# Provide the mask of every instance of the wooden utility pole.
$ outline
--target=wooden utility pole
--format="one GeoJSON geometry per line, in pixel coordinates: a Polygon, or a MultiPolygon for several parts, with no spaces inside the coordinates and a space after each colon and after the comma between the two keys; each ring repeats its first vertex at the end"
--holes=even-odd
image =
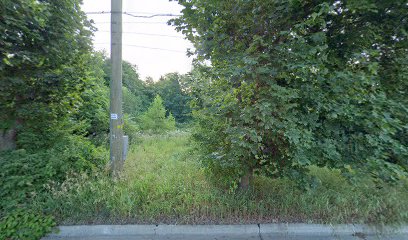
{"type": "Polygon", "coordinates": [[[111,63],[112,69],[111,69],[110,92],[110,170],[113,177],[116,177],[122,169],[124,160],[123,157],[123,123],[122,104],[122,0],[111,0],[111,63]]]}

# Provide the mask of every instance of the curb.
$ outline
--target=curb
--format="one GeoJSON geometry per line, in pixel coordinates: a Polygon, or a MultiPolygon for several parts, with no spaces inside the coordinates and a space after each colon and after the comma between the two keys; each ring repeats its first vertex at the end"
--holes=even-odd
{"type": "Polygon", "coordinates": [[[248,225],[92,225],[60,226],[59,233],[53,233],[46,236],[43,240],[60,239],[89,239],[93,238],[97,239],[111,237],[112,239],[116,237],[123,239],[126,237],[133,239],[137,237],[161,239],[171,239],[171,237],[178,239],[185,237],[185,239],[194,239],[194,237],[206,237],[210,238],[231,239],[309,239],[366,239],[370,236],[374,236],[378,239],[408,239],[408,226],[398,227],[390,227],[392,226],[381,227],[362,225],[345,224],[337,225],[313,224],[252,224],[248,225]]]}
{"type": "Polygon", "coordinates": [[[266,239],[340,239],[403,239],[408,240],[408,226],[397,227],[387,226],[374,226],[359,224],[341,224],[337,225],[323,224],[263,224],[260,228],[260,235],[266,239]]]}

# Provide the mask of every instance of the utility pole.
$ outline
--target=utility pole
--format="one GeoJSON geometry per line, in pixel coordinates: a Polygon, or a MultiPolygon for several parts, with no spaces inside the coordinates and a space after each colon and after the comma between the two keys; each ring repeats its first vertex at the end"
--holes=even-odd
{"type": "Polygon", "coordinates": [[[111,69],[110,92],[110,170],[113,177],[117,177],[123,166],[124,159],[123,158],[123,126],[122,101],[122,0],[111,0],[111,63],[112,69],[111,69]]]}

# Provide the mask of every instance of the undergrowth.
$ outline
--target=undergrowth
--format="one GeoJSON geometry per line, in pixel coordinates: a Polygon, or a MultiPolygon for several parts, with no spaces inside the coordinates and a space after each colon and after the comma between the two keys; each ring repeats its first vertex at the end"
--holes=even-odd
{"type": "MultiPolygon", "coordinates": [[[[260,176],[255,177],[253,190],[245,192],[235,192],[218,187],[206,177],[205,171],[201,166],[198,158],[191,149],[189,133],[177,131],[169,134],[153,135],[142,135],[136,145],[134,145],[125,163],[125,169],[120,179],[112,180],[104,174],[88,175],[74,175],[62,184],[49,186],[49,194],[41,196],[38,202],[45,203],[48,212],[52,212],[60,224],[80,224],[89,223],[98,224],[150,223],[197,224],[287,222],[330,223],[402,224],[408,222],[408,186],[407,182],[396,185],[375,186],[369,178],[357,185],[351,185],[338,172],[324,168],[312,167],[309,172],[322,182],[314,189],[307,191],[299,190],[294,182],[289,179],[272,179],[260,176]]],[[[37,206],[43,207],[44,203],[37,206]]]]}
{"type": "Polygon", "coordinates": [[[49,190],[45,187],[56,182],[65,182],[67,172],[81,172],[83,173],[100,172],[106,164],[106,157],[107,153],[105,149],[101,147],[96,147],[89,141],[84,138],[77,136],[70,136],[57,141],[50,149],[42,149],[32,152],[23,149],[12,151],[4,151],[0,152],[0,164],[2,167],[0,174],[0,239],[16,239],[20,240],[37,239],[49,232],[56,224],[53,216],[54,212],[49,209],[49,201],[44,201],[49,195],[49,190]]]}

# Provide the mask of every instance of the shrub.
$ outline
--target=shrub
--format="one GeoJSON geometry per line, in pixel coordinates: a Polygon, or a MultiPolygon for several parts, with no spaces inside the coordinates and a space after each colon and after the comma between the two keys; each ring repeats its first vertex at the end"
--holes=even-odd
{"type": "Polygon", "coordinates": [[[77,172],[95,170],[103,167],[106,162],[104,149],[94,147],[89,141],[77,136],[70,136],[69,138],[57,143],[50,149],[39,151],[35,153],[30,153],[22,149],[20,150],[4,152],[0,153],[0,162],[2,169],[0,176],[0,184],[1,188],[0,195],[0,210],[14,209],[16,205],[24,204],[32,197],[42,191],[43,185],[50,181],[62,181],[69,171],[77,172]]]}
{"type": "Polygon", "coordinates": [[[52,230],[55,225],[54,217],[44,215],[36,212],[18,209],[13,211],[1,219],[0,224],[0,239],[16,239],[20,240],[39,239],[44,235],[52,230]]]}
{"type": "Polygon", "coordinates": [[[127,114],[124,114],[124,134],[128,136],[129,138],[129,144],[130,144],[134,143],[137,139],[139,128],[139,127],[132,117],[127,114]]]}
{"type": "Polygon", "coordinates": [[[148,109],[140,118],[140,126],[141,130],[149,130],[155,132],[153,133],[158,133],[171,130],[175,130],[176,128],[175,124],[175,120],[171,113],[166,118],[166,111],[164,107],[162,98],[158,94],[148,109]]]}
{"type": "Polygon", "coordinates": [[[42,149],[35,152],[30,152],[23,149],[12,151],[6,151],[0,152],[0,163],[2,167],[0,174],[0,219],[0,239],[37,239],[50,230],[54,223],[51,217],[44,214],[40,211],[32,211],[32,205],[40,195],[46,192],[45,186],[49,183],[54,182],[61,182],[65,180],[67,173],[72,172],[91,172],[104,167],[107,161],[106,157],[108,155],[103,147],[96,148],[89,140],[79,136],[70,135],[60,139],[50,149],[42,149]]]}

